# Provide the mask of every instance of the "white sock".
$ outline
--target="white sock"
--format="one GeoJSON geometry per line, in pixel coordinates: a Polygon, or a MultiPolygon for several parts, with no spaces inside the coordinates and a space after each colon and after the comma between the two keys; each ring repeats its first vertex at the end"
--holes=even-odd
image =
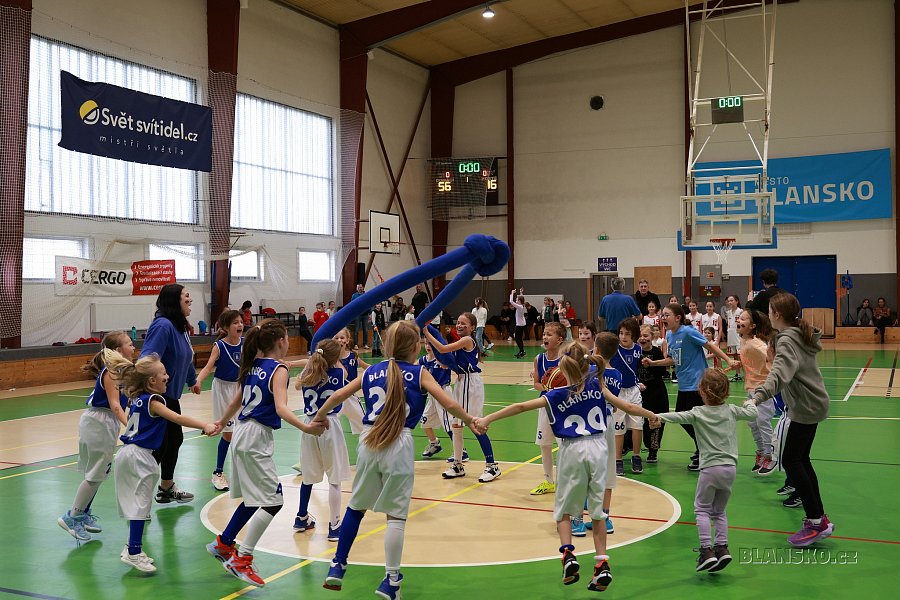
{"type": "Polygon", "coordinates": [[[603,560],[609,560],[609,556],[604,554],[600,555],[595,555],[595,562],[598,563],[602,561],[603,560]]]}
{"type": "Polygon", "coordinates": [[[384,538],[385,557],[386,573],[391,579],[396,581],[399,577],[405,533],[405,520],[394,519],[388,518],[384,538]]]}
{"type": "Polygon", "coordinates": [[[453,452],[454,458],[457,463],[461,464],[464,441],[463,428],[453,428],[453,452]]]}
{"type": "Polygon", "coordinates": [[[330,524],[332,528],[336,527],[340,521],[341,517],[341,488],[339,483],[333,483],[329,482],[328,497],[329,510],[331,515],[330,524]]]}
{"type": "Polygon", "coordinates": [[[255,546],[275,516],[260,507],[253,515],[247,524],[245,537],[240,546],[240,555],[246,555],[253,554],[255,546]]]}
{"type": "Polygon", "coordinates": [[[84,479],[79,486],[76,492],[71,511],[71,516],[77,516],[83,514],[87,505],[91,502],[100,486],[102,482],[92,482],[84,479]]]}

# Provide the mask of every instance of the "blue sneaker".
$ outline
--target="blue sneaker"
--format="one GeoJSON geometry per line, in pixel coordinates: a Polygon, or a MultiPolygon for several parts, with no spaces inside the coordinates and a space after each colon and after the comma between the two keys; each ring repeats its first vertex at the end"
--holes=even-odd
{"type": "Polygon", "coordinates": [[[87,532],[92,533],[98,533],[102,532],[102,527],[98,521],[99,517],[94,515],[88,510],[82,515],[84,528],[87,532]]]}
{"type": "Polygon", "coordinates": [[[345,574],[347,565],[333,560],[332,559],[329,570],[322,588],[331,590],[340,591],[342,587],[342,581],[345,574]]]}
{"type": "Polygon", "coordinates": [[[57,524],[71,535],[78,541],[88,541],[91,539],[91,535],[85,530],[84,523],[84,514],[74,518],[68,510],[64,515],[60,516],[57,520],[57,524]]]}
{"type": "Polygon", "coordinates": [[[301,518],[299,515],[295,517],[293,528],[295,532],[301,532],[306,531],[315,527],[316,522],[314,517],[308,512],[306,516],[301,518]]]}
{"type": "Polygon", "coordinates": [[[577,537],[586,537],[586,527],[583,518],[571,518],[571,535],[577,537]]]}
{"type": "MultiPolygon", "coordinates": [[[[464,448],[462,455],[461,462],[468,462],[469,460],[469,456],[466,450],[464,448]]],[[[448,464],[454,462],[454,457],[451,455],[447,460],[448,464]]]]}
{"type": "Polygon", "coordinates": [[[606,530],[608,535],[614,533],[614,526],[611,518],[608,516],[606,520],[606,530]]]}
{"type": "Polygon", "coordinates": [[[329,524],[327,540],[331,542],[335,542],[339,540],[340,532],[341,528],[340,523],[335,527],[333,527],[329,524]]]}
{"type": "Polygon", "coordinates": [[[386,576],[375,592],[375,595],[386,600],[397,600],[401,598],[400,587],[403,577],[401,573],[396,580],[391,579],[390,576],[386,576]]]}
{"type": "Polygon", "coordinates": [[[591,519],[588,519],[584,520],[585,529],[591,531],[592,531],[593,525],[592,521],[591,519]]]}

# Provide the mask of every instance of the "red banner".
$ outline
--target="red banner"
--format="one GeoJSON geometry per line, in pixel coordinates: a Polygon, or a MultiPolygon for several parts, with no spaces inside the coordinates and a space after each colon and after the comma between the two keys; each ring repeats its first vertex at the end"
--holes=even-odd
{"type": "Polygon", "coordinates": [[[145,260],[132,263],[132,295],[157,295],[163,286],[176,282],[175,269],[175,260],[169,259],[167,260],[145,260]]]}

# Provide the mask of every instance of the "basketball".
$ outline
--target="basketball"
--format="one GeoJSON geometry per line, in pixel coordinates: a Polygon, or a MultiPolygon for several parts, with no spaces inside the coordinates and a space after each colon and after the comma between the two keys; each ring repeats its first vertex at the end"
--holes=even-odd
{"type": "Polygon", "coordinates": [[[541,379],[541,385],[547,390],[565,387],[569,384],[568,383],[566,378],[559,367],[554,367],[546,372],[541,379]]]}

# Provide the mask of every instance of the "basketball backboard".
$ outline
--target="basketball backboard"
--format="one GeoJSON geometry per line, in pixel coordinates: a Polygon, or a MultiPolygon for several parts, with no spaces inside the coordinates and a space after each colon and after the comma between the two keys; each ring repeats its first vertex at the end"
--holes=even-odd
{"type": "Polygon", "coordinates": [[[374,254],[400,254],[400,218],[399,214],[388,213],[369,210],[369,251],[374,254]]]}

